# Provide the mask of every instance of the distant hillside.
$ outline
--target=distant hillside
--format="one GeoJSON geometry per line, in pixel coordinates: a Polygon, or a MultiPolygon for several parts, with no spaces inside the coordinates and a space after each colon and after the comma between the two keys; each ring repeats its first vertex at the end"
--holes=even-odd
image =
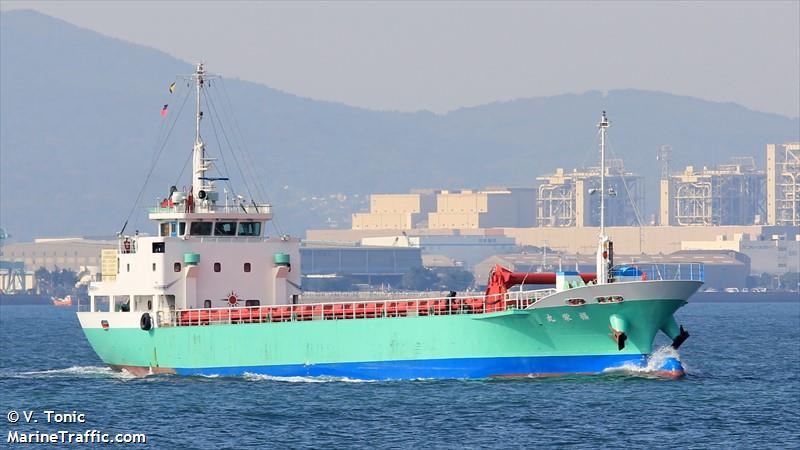
{"type": "MultiPolygon", "coordinates": [[[[630,168],[647,176],[648,211],[655,211],[657,167],[654,154],[661,144],[673,145],[674,166],[718,164],[736,155],[753,154],[762,165],[765,143],[800,139],[800,120],[752,111],[735,104],[724,104],[650,91],[624,90],[524,99],[457,110],[448,114],[381,112],[307,99],[249,82],[226,78],[225,84],[254,167],[277,209],[282,230],[300,233],[307,227],[321,227],[329,216],[343,218],[359,202],[311,201],[307,199],[335,193],[401,192],[414,187],[447,188],[478,188],[490,185],[533,185],[536,176],[560,167],[588,166],[596,161],[595,125],[601,110],[607,110],[612,121],[611,141],[614,152],[630,168]]],[[[170,114],[177,113],[180,91],[170,97],[165,88],[176,74],[191,73],[192,65],[155,50],[111,38],[29,10],[0,13],[0,206],[0,223],[19,240],[39,235],[112,234],[122,225],[145,177],[163,119],[157,113],[163,103],[170,103],[170,114]]],[[[164,196],[168,185],[175,182],[191,149],[193,131],[188,113],[179,123],[142,198],[145,206],[164,196]]],[[[216,140],[207,129],[205,136],[210,152],[216,152],[216,140]]],[[[221,71],[209,60],[209,71],[221,71]]],[[[132,226],[147,229],[141,219],[132,226]]]]}

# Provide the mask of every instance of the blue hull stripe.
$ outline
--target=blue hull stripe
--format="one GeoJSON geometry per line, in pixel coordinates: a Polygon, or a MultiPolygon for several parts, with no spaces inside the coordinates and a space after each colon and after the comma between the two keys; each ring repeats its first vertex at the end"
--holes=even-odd
{"type": "Polygon", "coordinates": [[[622,355],[569,356],[469,358],[384,361],[334,363],[246,366],[206,368],[175,368],[176,373],[182,375],[210,375],[233,376],[247,373],[283,377],[307,376],[336,377],[369,380],[436,378],[485,378],[503,376],[547,375],[589,373],[599,373],[606,369],[629,364],[644,367],[647,363],[647,355],[628,354],[622,355]]]}

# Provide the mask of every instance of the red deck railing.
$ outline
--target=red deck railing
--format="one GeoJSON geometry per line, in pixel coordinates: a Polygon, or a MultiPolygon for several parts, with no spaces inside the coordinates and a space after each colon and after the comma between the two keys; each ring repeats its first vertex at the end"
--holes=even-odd
{"type": "Polygon", "coordinates": [[[171,312],[166,317],[159,313],[159,326],[194,326],[220,324],[238,324],[325,320],[337,320],[406,317],[436,316],[464,314],[480,314],[496,312],[512,309],[525,309],[540,299],[555,292],[552,288],[533,291],[513,292],[487,297],[444,297],[425,299],[370,301],[269,306],[232,308],[196,309],[180,310],[171,312]]]}

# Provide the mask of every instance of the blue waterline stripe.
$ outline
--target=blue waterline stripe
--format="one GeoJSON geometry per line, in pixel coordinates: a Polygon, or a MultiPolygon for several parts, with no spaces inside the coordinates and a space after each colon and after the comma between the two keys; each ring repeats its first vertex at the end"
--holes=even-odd
{"type": "Polygon", "coordinates": [[[631,364],[643,367],[647,365],[647,356],[639,354],[620,355],[517,357],[467,358],[414,360],[278,365],[245,366],[204,368],[174,368],[178,375],[210,375],[233,376],[249,373],[281,377],[307,376],[312,377],[321,376],[373,380],[431,378],[485,378],[499,376],[572,374],[585,373],[599,373],[606,369],[631,364]]]}

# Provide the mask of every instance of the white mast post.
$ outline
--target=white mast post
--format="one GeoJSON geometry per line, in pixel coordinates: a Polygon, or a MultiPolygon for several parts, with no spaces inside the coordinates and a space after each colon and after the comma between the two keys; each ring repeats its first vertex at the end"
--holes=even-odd
{"type": "Polygon", "coordinates": [[[600,148],[600,229],[598,247],[596,258],[596,275],[598,284],[606,284],[609,278],[608,269],[609,269],[607,261],[609,254],[608,244],[609,240],[605,233],[605,149],[606,130],[610,126],[604,110],[598,127],[601,135],[600,148]]]}
{"type": "Polygon", "coordinates": [[[205,75],[204,66],[202,62],[197,64],[196,72],[193,77],[196,82],[196,137],[193,152],[193,165],[192,170],[193,174],[192,183],[192,194],[196,197],[203,186],[203,180],[200,180],[204,175],[206,169],[204,151],[204,145],[200,133],[200,123],[202,118],[201,103],[201,91],[203,87],[205,75]]]}
{"type": "Polygon", "coordinates": [[[601,134],[600,151],[601,154],[600,159],[600,233],[601,238],[605,236],[604,223],[604,213],[605,207],[604,203],[605,191],[605,144],[606,130],[609,125],[606,116],[605,111],[602,112],[601,121],[598,125],[601,134]]]}

